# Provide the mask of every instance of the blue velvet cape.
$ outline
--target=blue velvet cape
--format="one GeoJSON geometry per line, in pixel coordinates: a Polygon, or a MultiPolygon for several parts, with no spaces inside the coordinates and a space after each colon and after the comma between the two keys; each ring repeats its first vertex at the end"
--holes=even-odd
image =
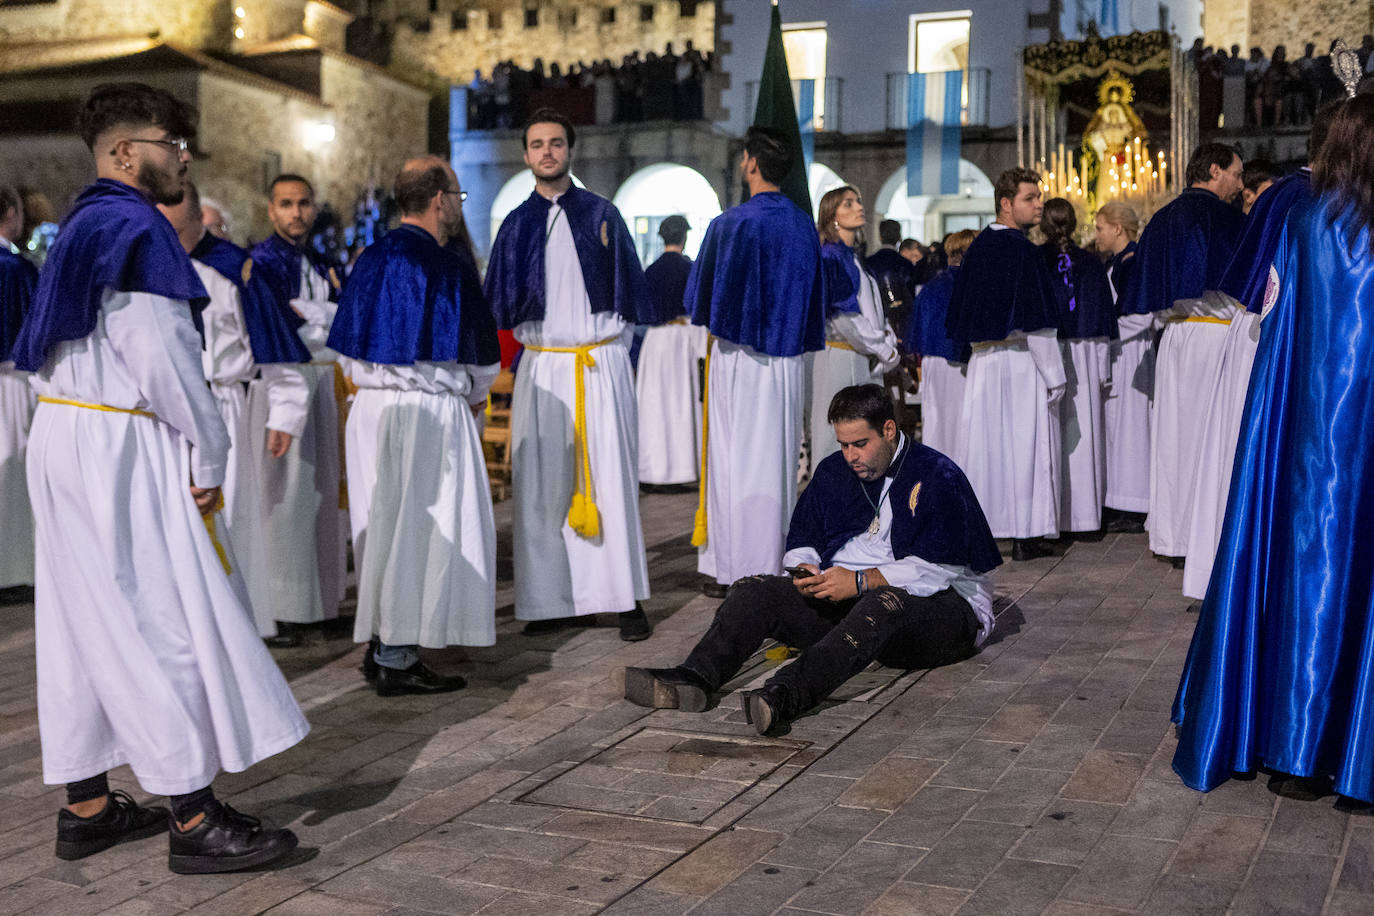
{"type": "MultiPolygon", "coordinates": [[[[615,312],[628,323],[650,325],[665,323],[674,316],[662,314],[648,287],[632,240],[618,210],[607,199],[573,185],[557,199],[571,230],[592,313],[615,312]]],[[[490,254],[484,292],[500,328],[511,329],[526,321],[542,321],[545,314],[545,247],[548,235],[547,220],[552,202],[535,192],[507,216],[500,228],[490,254]]]]}
{"type": "Polygon", "coordinates": [[[974,240],[963,257],[950,302],[946,328],[949,338],[957,344],[1005,340],[1015,331],[1029,333],[1058,326],[1058,312],[1049,274],[1040,251],[1017,228],[984,229],[974,240]]]}
{"type": "Polygon", "coordinates": [[[1219,290],[1222,276],[1240,237],[1245,218],[1241,210],[1222,201],[1210,191],[1199,188],[1189,188],[1154,214],[1141,235],[1136,256],[1136,276],[1129,305],[1121,310],[1123,314],[1141,314],[1169,309],[1176,300],[1200,298],[1206,290],[1219,290]]]}
{"type": "Polygon", "coordinates": [[[253,345],[255,360],[261,363],[310,362],[309,350],[295,332],[306,322],[290,305],[290,300],[301,297],[301,260],[305,257],[317,275],[329,282],[331,300],[335,298],[333,281],[328,271],[312,252],[294,245],[274,233],[248,250],[252,265],[242,298],[245,320],[253,345]],[[274,330],[284,325],[291,328],[294,333],[286,335],[274,330]]]}
{"type": "Polygon", "coordinates": [[[1100,338],[1115,339],[1119,337],[1115,310],[1105,266],[1096,256],[1073,244],[1067,252],[1061,253],[1058,248],[1047,243],[1040,247],[1050,273],[1058,315],[1058,339],[1065,340],[1100,338]]]}
{"type": "Polygon", "coordinates": [[[780,192],[763,192],[726,211],[711,222],[689,280],[685,301],[694,324],[707,326],[713,335],[773,357],[789,357],[823,349],[825,293],[818,234],[808,215],[780,192]]]}
{"type": "Polygon", "coordinates": [[[240,294],[240,303],[255,362],[259,364],[309,361],[309,353],[296,332],[296,325],[289,321],[279,308],[263,308],[263,297],[250,300],[246,294],[244,275],[249,256],[247,251],[232,243],[206,232],[190,253],[191,258],[205,264],[235,284],[240,294]]]}
{"type": "MultiPolygon", "coordinates": [[[[887,472],[895,475],[887,496],[892,512],[891,545],[895,559],[915,556],[932,563],[967,567],[981,575],[1001,564],[1000,554],[975,494],[962,471],[946,456],[908,438],[887,472]]],[[[866,531],[874,519],[874,508],[886,478],[863,482],[837,451],[821,461],[795,507],[788,530],[786,550],[809,546],[820,553],[822,569],[831,566],[834,555],[852,538],[866,531]]]]}
{"type": "Polygon", "coordinates": [[[913,314],[907,330],[906,351],[923,357],[928,356],[940,357],[953,362],[966,363],[971,355],[967,344],[959,345],[949,339],[946,329],[948,310],[957,276],[960,270],[960,266],[952,266],[941,272],[924,285],[916,297],[913,314]]]}
{"type": "Polygon", "coordinates": [[[861,309],[858,299],[858,295],[862,279],[853,249],[843,243],[837,241],[821,243],[821,258],[826,304],[825,314],[828,319],[838,313],[859,313],[861,309]]]}
{"type": "Polygon", "coordinates": [[[95,329],[101,301],[106,290],[128,293],[140,292],[189,303],[196,323],[209,298],[171,224],[137,188],[109,179],[99,179],[82,191],[62,226],[40,274],[32,307],[14,344],[13,356],[17,369],[36,372],[45,365],[50,348],[60,342],[85,338],[95,329]]]}
{"type": "Polygon", "coordinates": [[[1135,280],[1136,275],[1138,242],[1129,240],[1126,247],[1109,258],[1105,266],[1109,273],[1109,286],[1115,290],[1116,297],[1114,303],[1118,317],[1131,313],[1125,310],[1132,305],[1131,285],[1135,280]]]}
{"type": "Polygon", "coordinates": [[[1305,168],[1295,174],[1279,179],[1258,198],[1246,220],[1242,234],[1218,288],[1244,305],[1248,311],[1257,314],[1261,312],[1270,269],[1288,213],[1298,202],[1312,198],[1310,170],[1305,168]]]}
{"type": "Polygon", "coordinates": [[[344,288],[328,340],[328,346],[345,356],[387,365],[412,365],[417,362],[455,362],[472,365],[489,365],[501,359],[495,329],[475,269],[456,253],[440,246],[435,238],[418,226],[403,224],[361,252],[344,288]]]}
{"type": "Polygon", "coordinates": [[[680,252],[665,252],[644,271],[645,279],[660,315],[666,316],[665,320],[669,321],[686,315],[684,302],[686,289],[692,266],[692,260],[680,252]]]}
{"type": "Polygon", "coordinates": [[[1374,802],[1374,472],[1374,281],[1369,234],[1325,199],[1303,201],[1293,206],[1275,258],[1282,281],[1275,307],[1266,317],[1248,391],[1219,549],[1174,706],[1180,738],[1172,764],[1187,785],[1206,791],[1232,776],[1264,766],[1290,775],[1332,775],[1339,794],[1374,802]]]}
{"type": "Polygon", "coordinates": [[[23,322],[30,308],[38,280],[38,271],[28,260],[0,246],[0,363],[9,360],[23,322]]]}

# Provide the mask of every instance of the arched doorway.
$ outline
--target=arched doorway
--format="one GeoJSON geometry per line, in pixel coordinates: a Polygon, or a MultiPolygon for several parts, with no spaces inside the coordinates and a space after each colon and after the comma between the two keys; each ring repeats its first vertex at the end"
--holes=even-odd
{"type": "Polygon", "coordinates": [[[893,219],[902,224],[904,236],[928,243],[942,239],[950,233],[968,228],[978,230],[990,223],[994,219],[993,187],[986,175],[974,163],[961,159],[959,163],[959,193],[955,195],[932,196],[922,195],[908,197],[905,166],[896,170],[883,185],[873,203],[880,219],[893,219]]]}
{"type": "Polygon", "coordinates": [[[689,257],[696,257],[709,222],[722,212],[718,195],[707,179],[693,168],[676,163],[662,163],[644,167],[626,179],[614,196],[613,202],[620,211],[633,237],[642,263],[647,265],[662,254],[663,246],[657,230],[665,218],[674,214],[684,216],[691,226],[684,252],[689,257]]]}
{"type": "MultiPolygon", "coordinates": [[[[490,240],[494,242],[501,224],[509,213],[526,200],[535,189],[535,180],[533,174],[527,169],[522,169],[510,178],[502,187],[494,199],[490,212],[490,240]]],[[[585,187],[574,173],[571,180],[578,188],[585,187]]]]}

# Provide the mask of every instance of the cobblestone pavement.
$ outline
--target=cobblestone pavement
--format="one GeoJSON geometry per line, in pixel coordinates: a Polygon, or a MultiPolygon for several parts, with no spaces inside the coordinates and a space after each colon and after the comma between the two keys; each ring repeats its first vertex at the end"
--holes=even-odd
{"type": "MultiPolygon", "coordinates": [[[[762,740],[744,723],[734,695],[703,715],[643,710],[620,699],[621,666],[676,663],[706,626],[717,603],[700,596],[688,539],[694,496],[651,495],[642,501],[655,593],[647,608],[658,629],[647,643],[623,644],[612,626],[524,638],[510,615],[509,544],[503,542],[498,646],[432,658],[469,676],[469,689],[440,697],[381,699],[365,688],[348,633],[316,632],[304,648],[277,653],[315,729],[300,746],[217,785],[235,805],[294,828],[303,840],[299,854],[281,870],[204,878],[171,876],[162,837],[123,846],[72,864],[54,859],[51,843],[61,791],[41,784],[34,693],[32,606],[0,607],[0,913],[256,913],[367,916],[384,913],[580,914],[949,913],[1374,913],[1374,819],[1271,794],[1264,779],[1230,782],[1205,797],[1182,786],[1169,768],[1174,741],[1168,711],[1195,619],[1179,594],[1180,574],[1151,558],[1143,535],[1074,544],[1065,557],[1004,566],[997,579],[999,628],[971,661],[932,671],[869,670],[784,736],[762,740]]],[[[730,687],[761,681],[772,662],[759,655],[730,687]]],[[[113,782],[143,798],[126,769],[113,782]]],[[[501,505],[498,526],[509,538],[509,505],[501,505]]]]}

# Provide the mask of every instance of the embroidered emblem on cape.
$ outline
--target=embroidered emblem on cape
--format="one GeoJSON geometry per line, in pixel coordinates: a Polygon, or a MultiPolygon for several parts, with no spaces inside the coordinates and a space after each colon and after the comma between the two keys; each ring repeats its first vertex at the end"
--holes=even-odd
{"type": "Polygon", "coordinates": [[[922,486],[921,482],[917,482],[913,487],[910,492],[908,500],[908,505],[909,509],[913,515],[918,504],[920,491],[922,486]]]}
{"type": "Polygon", "coordinates": [[[608,226],[607,222],[603,220],[600,227],[600,237],[603,247],[609,247],[608,226]]]}
{"type": "Polygon", "coordinates": [[[253,262],[250,259],[245,261],[241,271],[241,279],[245,287],[248,283],[251,275],[253,262]]]}
{"type": "Polygon", "coordinates": [[[1275,268],[1272,264],[1269,269],[1265,292],[1262,303],[1261,320],[1268,316],[1278,299],[1281,289],[1281,280],[1275,268]]]}

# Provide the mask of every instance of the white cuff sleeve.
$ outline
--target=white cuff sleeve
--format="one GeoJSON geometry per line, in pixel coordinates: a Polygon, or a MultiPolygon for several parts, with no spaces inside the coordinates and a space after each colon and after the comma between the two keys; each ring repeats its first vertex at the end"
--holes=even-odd
{"type": "Polygon", "coordinates": [[[269,410],[266,424],[268,429],[284,432],[297,439],[301,436],[307,421],[310,390],[303,373],[293,364],[266,364],[259,367],[269,406],[269,410]]]}

